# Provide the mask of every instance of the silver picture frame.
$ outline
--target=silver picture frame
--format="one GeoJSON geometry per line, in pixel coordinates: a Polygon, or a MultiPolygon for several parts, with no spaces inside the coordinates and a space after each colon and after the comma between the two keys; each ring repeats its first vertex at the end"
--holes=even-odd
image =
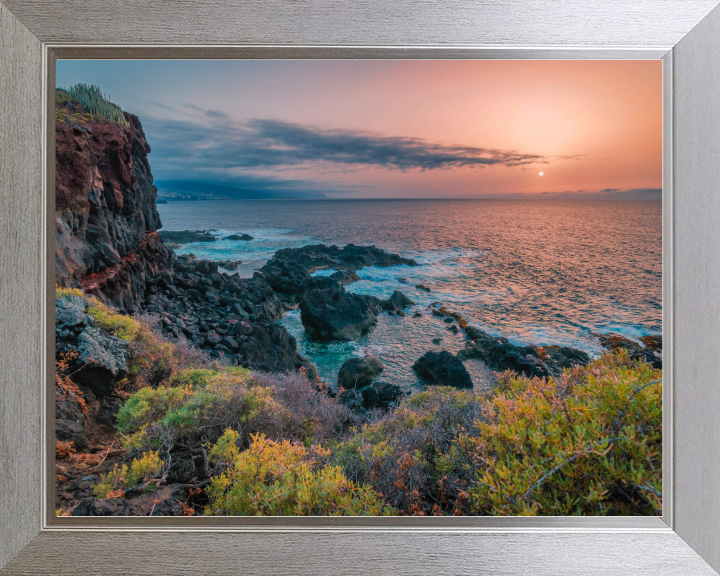
{"type": "Polygon", "coordinates": [[[712,575],[720,567],[720,373],[720,259],[720,25],[720,0],[544,0],[362,1],[209,0],[202,2],[150,0],[0,0],[0,383],[0,574],[139,574],[493,574],[712,575]],[[59,58],[185,58],[662,59],[664,83],[663,265],[664,407],[663,480],[664,508],[663,517],[427,518],[55,518],[53,503],[53,395],[54,179],[54,63],[59,58]]]}

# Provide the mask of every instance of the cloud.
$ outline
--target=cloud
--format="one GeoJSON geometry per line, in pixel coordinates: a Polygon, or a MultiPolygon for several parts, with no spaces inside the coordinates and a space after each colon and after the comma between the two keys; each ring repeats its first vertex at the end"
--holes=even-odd
{"type": "Polygon", "coordinates": [[[268,165],[292,165],[319,161],[347,165],[362,165],[404,170],[414,169],[427,170],[458,167],[482,167],[496,165],[511,167],[548,162],[547,156],[475,147],[440,144],[416,138],[399,136],[387,136],[361,131],[342,129],[325,129],[275,120],[257,119],[247,122],[242,140],[252,145],[259,154],[254,157],[254,161],[268,165]]]}
{"type": "Polygon", "coordinates": [[[397,170],[429,170],[471,167],[503,166],[510,168],[549,162],[551,157],[518,151],[445,144],[404,136],[388,136],[362,131],[342,129],[326,129],[276,120],[256,119],[243,123],[235,123],[223,112],[203,109],[190,103],[182,106],[202,112],[209,119],[207,124],[193,121],[174,119],[148,119],[143,123],[157,153],[153,158],[154,166],[158,159],[165,165],[174,165],[182,169],[189,169],[195,166],[210,169],[224,170],[273,169],[310,166],[316,169],[330,165],[350,169],[366,166],[397,170]]]}
{"type": "Polygon", "coordinates": [[[151,104],[155,106],[173,111],[177,110],[176,109],[172,107],[158,102],[152,101],[148,101],[150,105],[151,104]]]}
{"type": "Polygon", "coordinates": [[[204,113],[205,116],[210,118],[214,118],[226,120],[230,120],[230,116],[224,112],[217,110],[206,110],[204,113]]]}

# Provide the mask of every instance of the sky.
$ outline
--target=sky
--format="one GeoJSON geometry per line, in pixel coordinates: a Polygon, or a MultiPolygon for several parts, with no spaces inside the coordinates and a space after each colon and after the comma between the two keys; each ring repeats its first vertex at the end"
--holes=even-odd
{"type": "Polygon", "coordinates": [[[660,199],[662,172],[662,70],[660,61],[459,60],[60,60],[56,68],[57,87],[66,87],[81,82],[96,85],[124,110],[139,116],[152,150],[149,160],[156,180],[193,180],[254,190],[320,192],[331,198],[412,198],[611,197],[660,199]]]}

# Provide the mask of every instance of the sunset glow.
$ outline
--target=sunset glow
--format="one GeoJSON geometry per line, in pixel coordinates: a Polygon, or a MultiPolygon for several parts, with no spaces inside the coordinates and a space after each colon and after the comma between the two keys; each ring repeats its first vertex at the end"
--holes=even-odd
{"type": "Polygon", "coordinates": [[[199,180],[236,186],[316,191],[335,198],[459,198],[531,195],[601,196],[626,194],[659,199],[662,169],[662,122],[661,61],[512,61],[58,61],[57,82],[59,86],[82,82],[99,83],[117,104],[141,117],[153,151],[151,158],[157,180],[199,180]]]}

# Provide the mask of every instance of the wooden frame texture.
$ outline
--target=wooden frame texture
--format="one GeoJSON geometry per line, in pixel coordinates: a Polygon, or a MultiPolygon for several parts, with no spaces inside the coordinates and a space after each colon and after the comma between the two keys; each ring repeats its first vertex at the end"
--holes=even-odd
{"type": "Polygon", "coordinates": [[[345,574],[374,573],[493,574],[712,575],[720,566],[720,388],[715,381],[720,372],[720,263],[716,256],[720,238],[720,48],[720,0],[546,0],[354,1],[208,0],[203,2],[152,0],[0,0],[0,265],[0,466],[4,483],[0,490],[0,574],[345,574]],[[459,519],[185,518],[54,518],[51,494],[53,413],[51,408],[53,353],[53,258],[54,126],[51,122],[56,58],[589,58],[664,59],[663,293],[664,371],[664,515],[660,518],[463,518],[459,519]]]}

